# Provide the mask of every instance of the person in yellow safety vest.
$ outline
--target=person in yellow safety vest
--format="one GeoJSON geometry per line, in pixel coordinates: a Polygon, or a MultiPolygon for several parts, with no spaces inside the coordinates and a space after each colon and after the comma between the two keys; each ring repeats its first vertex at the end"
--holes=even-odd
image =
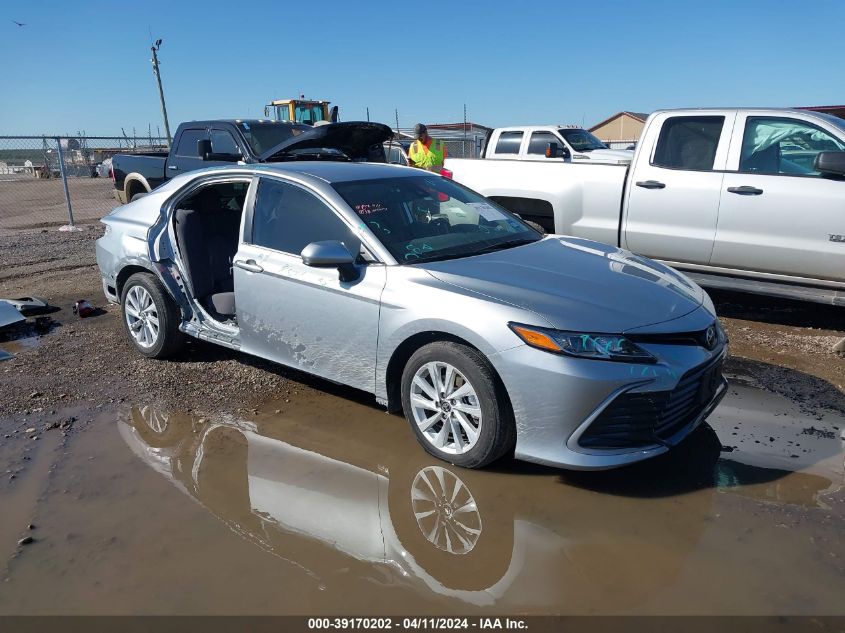
{"type": "Polygon", "coordinates": [[[439,172],[443,167],[444,161],[447,156],[447,151],[443,140],[434,140],[428,134],[426,126],[419,122],[414,129],[416,140],[411,145],[409,151],[409,158],[412,166],[435,172],[439,172]]]}

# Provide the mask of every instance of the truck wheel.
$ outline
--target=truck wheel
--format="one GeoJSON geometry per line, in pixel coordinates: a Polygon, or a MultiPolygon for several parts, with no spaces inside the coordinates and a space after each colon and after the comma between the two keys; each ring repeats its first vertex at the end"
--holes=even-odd
{"type": "Polygon", "coordinates": [[[131,276],[124,285],[121,297],[121,310],[124,326],[131,342],[138,352],[148,357],[160,359],[172,356],[184,345],[184,335],[179,331],[180,311],[175,302],[165,290],[159,280],[149,273],[136,273],[131,276]]]}
{"type": "Polygon", "coordinates": [[[433,456],[456,465],[469,468],[480,468],[498,459],[513,449],[515,442],[515,426],[507,395],[486,358],[475,349],[451,342],[436,342],[423,347],[413,354],[404,368],[401,384],[403,410],[420,444],[433,456]]]}

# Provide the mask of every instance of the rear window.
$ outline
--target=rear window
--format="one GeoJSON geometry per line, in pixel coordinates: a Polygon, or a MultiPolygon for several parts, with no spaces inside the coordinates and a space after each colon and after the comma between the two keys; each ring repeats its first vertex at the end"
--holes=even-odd
{"type": "Polygon", "coordinates": [[[661,130],[652,164],[658,166],[678,169],[704,171],[713,169],[717,149],[725,119],[723,116],[696,116],[692,117],[673,117],[666,120],[661,130]]]}
{"type": "Polygon", "coordinates": [[[523,136],[522,130],[517,132],[502,132],[500,135],[496,145],[495,154],[518,154],[523,136]]]}

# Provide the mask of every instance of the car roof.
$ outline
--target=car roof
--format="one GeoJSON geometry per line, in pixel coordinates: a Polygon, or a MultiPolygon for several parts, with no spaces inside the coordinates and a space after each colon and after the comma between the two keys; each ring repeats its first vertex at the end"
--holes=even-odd
{"type": "Polygon", "coordinates": [[[321,161],[294,161],[290,162],[263,164],[249,166],[257,172],[288,174],[292,173],[305,175],[320,179],[328,183],[370,179],[417,176],[429,173],[416,168],[382,163],[377,163],[321,161]]]}

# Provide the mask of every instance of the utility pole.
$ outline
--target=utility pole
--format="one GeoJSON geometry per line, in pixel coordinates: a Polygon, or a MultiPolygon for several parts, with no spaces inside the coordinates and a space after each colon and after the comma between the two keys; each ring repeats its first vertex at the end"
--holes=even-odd
{"type": "Polygon", "coordinates": [[[161,45],[163,39],[159,39],[151,46],[152,58],[151,60],[154,73],[156,77],[160,99],[161,106],[164,122],[165,130],[168,140],[168,145],[172,145],[172,139],[170,131],[162,85],[161,81],[159,63],[157,56],[157,52],[161,45]]]}
{"type": "Polygon", "coordinates": [[[369,109],[367,106],[366,111],[366,115],[368,123],[370,120],[370,116],[369,109]]]}
{"type": "Polygon", "coordinates": [[[463,107],[463,154],[462,158],[466,158],[466,152],[467,130],[467,112],[466,105],[464,102],[463,107]]]}

